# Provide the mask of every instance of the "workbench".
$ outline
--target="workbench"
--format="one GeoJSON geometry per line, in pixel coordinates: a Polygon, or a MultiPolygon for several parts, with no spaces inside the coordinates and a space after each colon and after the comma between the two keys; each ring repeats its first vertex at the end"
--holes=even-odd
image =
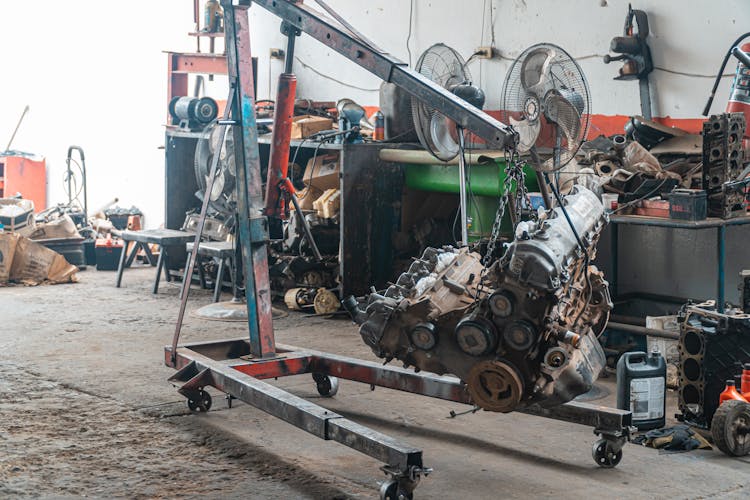
{"type": "MultiPolygon", "coordinates": [[[[716,254],[716,291],[715,298],[720,312],[724,312],[725,300],[726,254],[726,242],[727,226],[750,225],[750,216],[744,216],[731,219],[710,218],[698,221],[691,221],[632,215],[612,215],[610,219],[611,235],[611,249],[612,271],[610,277],[610,290],[614,299],[618,294],[619,256],[620,245],[619,236],[619,226],[623,225],[636,226],[647,226],[661,228],[666,231],[685,230],[697,231],[702,230],[715,230],[716,254]]],[[[638,291],[628,294],[632,296],[639,296],[638,291]]],[[[700,297],[689,297],[695,299],[700,297]]]]}

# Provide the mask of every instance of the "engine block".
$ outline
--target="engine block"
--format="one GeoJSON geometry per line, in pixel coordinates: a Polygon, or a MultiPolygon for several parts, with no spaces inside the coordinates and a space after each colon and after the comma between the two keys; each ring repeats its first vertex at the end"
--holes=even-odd
{"type": "Polygon", "coordinates": [[[523,222],[517,227],[516,236],[501,258],[485,268],[480,255],[465,248],[428,248],[385,292],[369,294],[363,310],[352,296],[343,303],[360,327],[360,335],[378,356],[387,360],[399,359],[406,365],[438,374],[452,373],[463,381],[474,403],[485,410],[507,412],[532,404],[554,407],[590,390],[605,363],[605,357],[596,337],[605,327],[612,305],[607,284],[602,274],[592,264],[597,240],[607,221],[603,206],[595,194],[579,185],[563,201],[572,223],[587,250],[583,250],[559,206],[533,222],[523,222]]]}

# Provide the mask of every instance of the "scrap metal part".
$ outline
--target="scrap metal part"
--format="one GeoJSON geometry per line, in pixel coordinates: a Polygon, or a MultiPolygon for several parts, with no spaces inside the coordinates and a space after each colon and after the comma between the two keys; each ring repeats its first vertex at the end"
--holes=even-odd
{"type": "Polygon", "coordinates": [[[579,185],[564,200],[565,208],[575,229],[574,233],[561,208],[556,208],[534,221],[519,223],[515,238],[501,258],[484,269],[479,254],[464,248],[428,248],[385,292],[369,294],[363,310],[352,296],[343,302],[359,326],[361,336],[377,355],[388,360],[399,359],[407,366],[439,374],[450,373],[459,377],[476,405],[489,411],[508,412],[534,404],[546,407],[562,404],[591,389],[605,363],[605,357],[596,337],[605,327],[612,305],[607,284],[601,272],[588,263],[594,258],[596,242],[607,221],[603,206],[595,194],[579,185]],[[581,238],[585,251],[578,244],[576,233],[581,238]]]}

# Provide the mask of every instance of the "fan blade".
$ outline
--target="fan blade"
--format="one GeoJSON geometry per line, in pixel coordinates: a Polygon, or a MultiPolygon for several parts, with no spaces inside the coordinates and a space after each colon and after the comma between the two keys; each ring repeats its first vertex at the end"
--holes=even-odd
{"type": "Polygon", "coordinates": [[[509,118],[510,123],[519,134],[519,142],[517,146],[517,150],[523,153],[529,151],[535,144],[541,129],[541,124],[539,120],[532,122],[525,119],[521,120],[517,120],[512,117],[509,118]]]}
{"type": "Polygon", "coordinates": [[[555,93],[550,93],[545,99],[544,113],[547,120],[556,124],[565,136],[567,140],[568,148],[577,147],[581,124],[581,115],[574,105],[569,101],[560,95],[555,93]]]}
{"type": "Polygon", "coordinates": [[[459,146],[457,141],[452,132],[456,128],[454,122],[438,112],[433,112],[430,121],[430,135],[433,145],[437,148],[434,152],[440,160],[449,161],[456,157],[459,151],[459,146]]]}
{"type": "Polygon", "coordinates": [[[521,67],[520,76],[522,88],[529,92],[540,96],[544,94],[543,90],[549,78],[549,66],[556,54],[551,48],[544,47],[535,50],[529,53],[524,60],[521,67]]]}

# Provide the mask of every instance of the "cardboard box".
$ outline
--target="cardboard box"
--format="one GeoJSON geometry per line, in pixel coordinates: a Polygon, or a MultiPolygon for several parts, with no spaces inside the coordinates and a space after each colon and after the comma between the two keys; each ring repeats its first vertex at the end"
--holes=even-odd
{"type": "Polygon", "coordinates": [[[325,130],[331,130],[333,127],[333,121],[327,118],[309,115],[301,115],[293,118],[291,133],[291,139],[300,139],[308,137],[318,132],[325,130]]]}
{"type": "Polygon", "coordinates": [[[327,189],[339,188],[339,157],[337,153],[330,153],[332,154],[319,155],[315,158],[309,160],[304,172],[303,179],[305,187],[296,193],[300,206],[302,210],[314,210],[313,202],[323,194],[327,189]]]}
{"type": "Polygon", "coordinates": [[[30,285],[36,285],[42,283],[65,283],[77,281],[76,273],[78,268],[68,263],[64,256],[37,243],[25,237],[9,233],[0,233],[0,283],[15,282],[30,285]]]}

